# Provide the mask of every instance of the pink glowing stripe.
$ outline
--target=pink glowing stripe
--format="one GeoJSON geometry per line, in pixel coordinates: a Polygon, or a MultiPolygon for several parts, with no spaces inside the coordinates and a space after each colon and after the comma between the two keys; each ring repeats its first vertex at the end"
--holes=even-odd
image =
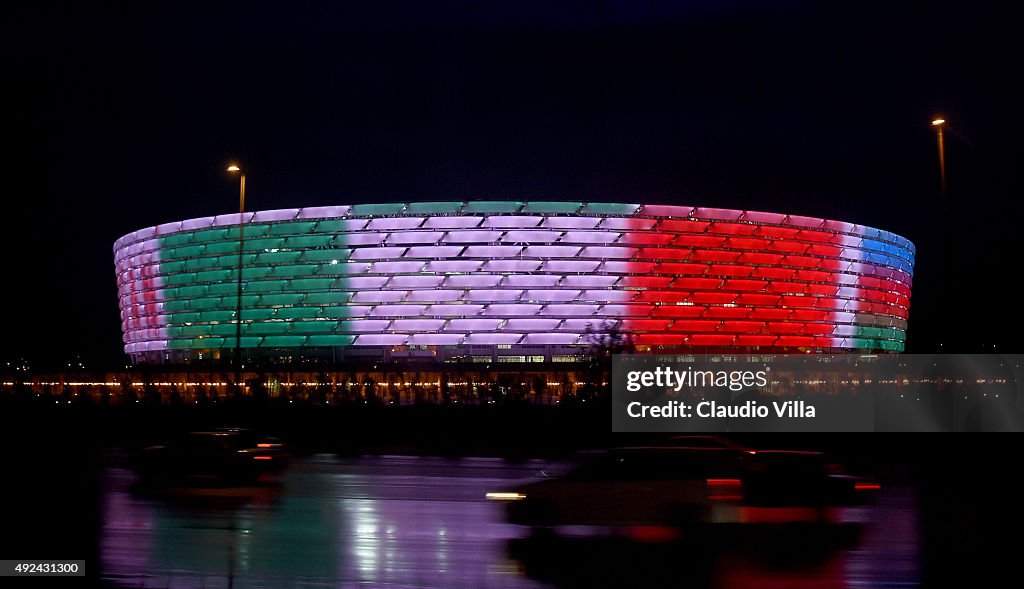
{"type": "Polygon", "coordinates": [[[536,287],[554,287],[562,277],[557,275],[517,275],[513,274],[505,277],[502,286],[507,287],[538,288],[536,287]]]}
{"type": "Polygon", "coordinates": [[[424,316],[449,317],[470,317],[475,316],[481,313],[486,305],[478,304],[457,303],[459,304],[442,304],[429,306],[424,312],[424,316]]]}
{"type": "Polygon", "coordinates": [[[446,326],[446,331],[455,332],[462,332],[467,333],[485,331],[494,331],[498,329],[502,321],[501,319],[451,319],[446,326]]]}
{"type": "Polygon", "coordinates": [[[370,246],[381,245],[388,236],[387,233],[363,232],[357,233],[339,234],[339,241],[349,246],[370,246]]]}
{"type": "Polygon", "coordinates": [[[522,229],[537,226],[543,221],[543,217],[535,216],[516,216],[494,216],[486,217],[483,225],[484,227],[495,228],[522,229]]]}
{"type": "Polygon", "coordinates": [[[622,262],[620,261],[607,261],[602,263],[600,272],[608,274],[631,274],[633,273],[642,274],[650,272],[654,265],[653,263],[622,262]]]}
{"type": "Polygon", "coordinates": [[[401,345],[405,343],[409,336],[401,334],[365,334],[357,336],[354,345],[363,346],[401,345]]]}
{"type": "Polygon", "coordinates": [[[253,222],[258,222],[288,221],[293,220],[298,216],[299,209],[281,209],[277,210],[267,210],[256,212],[252,218],[253,222]]]}
{"type": "Polygon", "coordinates": [[[151,341],[138,344],[145,351],[160,351],[168,349],[168,340],[158,340],[156,341],[151,341]]]}
{"type": "Polygon", "coordinates": [[[822,229],[835,232],[848,233],[854,233],[856,229],[856,225],[851,223],[826,219],[822,225],[822,229]]]}
{"type": "Polygon", "coordinates": [[[464,336],[460,334],[436,333],[434,334],[414,334],[409,337],[408,345],[436,346],[441,345],[460,345],[464,336]]]}
{"type": "MultiPolygon", "coordinates": [[[[403,257],[406,258],[451,258],[458,257],[463,250],[463,246],[411,246],[403,257]]],[[[393,234],[391,239],[389,239],[389,243],[397,243],[393,238],[393,234]]]]}
{"type": "Polygon", "coordinates": [[[368,272],[379,274],[389,274],[412,273],[421,271],[424,265],[423,261],[385,261],[381,262],[375,262],[371,264],[368,272]]]}
{"type": "Polygon", "coordinates": [[[379,305],[372,308],[370,315],[377,317],[409,317],[422,316],[426,308],[426,305],[412,304],[401,304],[397,305],[379,305]]]}
{"type": "Polygon", "coordinates": [[[371,290],[367,291],[359,291],[355,293],[352,298],[352,302],[357,303],[384,303],[388,302],[392,303],[402,301],[405,296],[405,292],[401,291],[388,291],[371,290]]]}
{"type": "Polygon", "coordinates": [[[739,220],[745,211],[739,210],[727,209],[704,207],[698,207],[694,209],[693,218],[703,219],[732,221],[739,220]]]}
{"type": "Polygon", "coordinates": [[[565,276],[561,284],[565,287],[576,288],[595,288],[610,287],[616,283],[620,278],[616,276],[594,275],[571,275],[565,276]]]}
{"type": "Polygon", "coordinates": [[[425,220],[423,227],[433,229],[465,229],[479,226],[483,222],[483,217],[459,216],[451,217],[430,217],[425,220]]]}
{"type": "Polygon", "coordinates": [[[643,219],[632,217],[609,217],[601,221],[601,229],[629,229],[640,230],[644,232],[651,229],[657,221],[657,219],[643,219]]]}
{"type": "Polygon", "coordinates": [[[787,215],[783,214],[754,211],[745,211],[740,219],[746,221],[757,223],[773,224],[777,225],[782,223],[787,215]]]}
{"type": "Polygon", "coordinates": [[[467,247],[461,256],[465,258],[480,258],[484,259],[501,258],[516,257],[522,252],[523,248],[518,246],[499,246],[487,245],[485,246],[477,245],[467,247]]]}
{"type": "Polygon", "coordinates": [[[445,321],[441,319],[402,319],[400,320],[395,320],[391,322],[390,330],[397,331],[413,331],[422,332],[427,331],[434,332],[440,330],[443,326],[445,321]]]}
{"type": "Polygon", "coordinates": [[[509,231],[500,239],[504,243],[521,243],[525,244],[534,243],[551,243],[557,241],[563,234],[559,231],[531,230],[526,231],[509,231]]]}
{"type": "Polygon", "coordinates": [[[413,229],[419,227],[423,222],[425,218],[417,217],[390,217],[388,218],[377,218],[370,220],[366,228],[368,231],[387,231],[413,229]]]}
{"type": "Polygon", "coordinates": [[[851,260],[859,261],[862,260],[865,252],[859,249],[850,247],[844,247],[839,257],[851,260]]]}
{"type": "Polygon", "coordinates": [[[396,276],[390,279],[388,283],[388,288],[397,289],[404,289],[427,288],[440,286],[445,277],[437,275],[412,275],[410,276],[396,276]]]}
{"type": "Polygon", "coordinates": [[[573,318],[565,319],[558,327],[558,332],[570,331],[580,333],[586,332],[588,330],[600,332],[607,326],[612,326],[617,325],[617,321],[599,317],[582,319],[580,318],[573,318]]]}
{"type": "Polygon", "coordinates": [[[467,336],[464,341],[464,345],[508,345],[518,343],[523,336],[522,334],[508,333],[475,333],[467,336]]]}
{"type": "MultiPolygon", "coordinates": [[[[156,226],[156,235],[166,235],[180,231],[182,222],[180,221],[161,224],[156,226]]],[[[231,215],[226,215],[226,217],[235,217],[235,224],[237,224],[238,213],[231,215]]],[[[223,215],[216,218],[225,217],[223,215]]]]}
{"type": "Polygon", "coordinates": [[[844,312],[831,313],[830,320],[837,323],[851,323],[855,321],[856,317],[856,313],[844,312]]]}
{"type": "Polygon", "coordinates": [[[825,223],[824,219],[794,215],[789,215],[785,223],[787,225],[803,227],[815,229],[820,227],[825,223]]]}
{"type": "Polygon", "coordinates": [[[209,216],[210,217],[205,217],[186,220],[181,223],[181,231],[193,231],[212,227],[215,219],[215,217],[209,216]]]}
{"type": "MultiPolygon", "coordinates": [[[[240,215],[239,213],[229,213],[229,214],[216,215],[214,222],[214,226],[225,226],[238,225],[241,220],[246,223],[250,223],[255,213],[245,213],[240,215]]],[[[158,227],[158,233],[162,233],[159,226],[158,227]]]]}
{"type": "Polygon", "coordinates": [[[569,302],[574,300],[579,294],[579,290],[566,289],[568,290],[528,290],[523,293],[522,300],[527,301],[550,302],[569,302]]]}
{"type": "Polygon", "coordinates": [[[136,231],[133,235],[133,239],[130,241],[140,241],[150,239],[157,236],[157,227],[153,226],[136,231]]]}
{"type": "Polygon", "coordinates": [[[320,207],[307,207],[299,209],[297,218],[302,219],[309,219],[330,218],[343,217],[348,215],[351,207],[347,206],[322,206],[320,207]]]}
{"type": "Polygon", "coordinates": [[[600,222],[602,218],[596,217],[549,217],[544,220],[543,225],[545,228],[568,229],[594,229],[600,222]]]}
{"type": "Polygon", "coordinates": [[[500,282],[502,276],[492,275],[468,275],[458,276],[449,276],[445,279],[444,286],[447,288],[483,288],[495,286],[500,282]]]}
{"type": "Polygon", "coordinates": [[[536,345],[570,345],[575,344],[580,337],[580,334],[572,333],[527,333],[522,342],[527,345],[531,344],[536,345]]]}
{"type": "Polygon", "coordinates": [[[536,315],[542,306],[538,304],[492,304],[486,306],[481,314],[485,316],[498,316],[511,317],[536,315]]]}
{"type": "Polygon", "coordinates": [[[522,332],[527,332],[550,331],[556,329],[562,321],[559,319],[521,319],[516,318],[507,320],[504,329],[511,331],[522,332]]]}
{"type": "MultiPolygon", "coordinates": [[[[387,241],[388,245],[421,244],[434,244],[446,235],[442,232],[422,231],[402,231],[389,234],[387,241]]],[[[428,254],[416,254],[416,257],[445,257],[439,254],[434,255],[428,254]]],[[[431,248],[411,248],[421,252],[425,250],[438,247],[432,245],[431,248]]],[[[455,247],[456,252],[461,248],[455,247]]]]}
{"type": "Polygon", "coordinates": [[[388,277],[384,276],[377,277],[375,276],[359,276],[345,279],[346,287],[347,288],[355,290],[366,289],[381,289],[387,281],[388,277]]]}
{"type": "Polygon", "coordinates": [[[662,205],[641,205],[639,214],[644,216],[669,217],[685,218],[691,215],[694,207],[684,206],[662,205]]]}
{"type": "Polygon", "coordinates": [[[527,257],[556,258],[566,258],[575,257],[579,252],[581,248],[574,246],[542,245],[530,246],[525,248],[523,255],[527,257]]]}
{"type": "Polygon", "coordinates": [[[632,300],[638,293],[638,291],[629,291],[605,289],[603,290],[588,290],[583,292],[579,297],[581,301],[614,302],[627,302],[632,300]]]}
{"type": "Polygon", "coordinates": [[[448,232],[442,241],[448,243],[489,243],[498,241],[502,237],[502,232],[498,231],[458,231],[448,232]]]}
{"type": "Polygon", "coordinates": [[[426,266],[426,271],[438,273],[465,272],[474,272],[480,269],[484,261],[470,260],[443,260],[439,261],[429,261],[426,266]]]}
{"type": "Polygon", "coordinates": [[[562,243],[599,244],[613,243],[619,238],[619,233],[614,231],[567,231],[562,239],[562,243]]]}
{"type": "Polygon", "coordinates": [[[579,317],[585,317],[593,315],[599,309],[599,305],[573,304],[549,304],[541,311],[541,315],[552,316],[579,317]]]}
{"type": "Polygon", "coordinates": [[[584,248],[580,255],[584,258],[613,259],[617,258],[622,259],[631,259],[636,253],[638,248],[624,247],[596,247],[592,246],[584,248]]]}
{"type": "Polygon", "coordinates": [[[410,302],[421,302],[425,303],[444,302],[451,302],[460,300],[463,296],[465,291],[461,290],[417,290],[409,292],[406,300],[410,302]]]}
{"type": "Polygon", "coordinates": [[[489,272],[533,272],[538,270],[543,262],[536,260],[492,260],[486,262],[483,269],[489,272]]]}
{"type": "Polygon", "coordinates": [[[498,289],[494,290],[470,290],[467,298],[473,302],[496,301],[515,301],[519,299],[523,292],[522,290],[513,290],[498,289]]]}
{"type": "Polygon", "coordinates": [[[378,333],[387,329],[391,322],[390,320],[374,320],[362,319],[364,320],[347,321],[343,321],[339,323],[338,331],[349,333],[378,333]]]}
{"type": "Polygon", "coordinates": [[[600,261],[580,260],[550,260],[545,262],[543,267],[545,272],[564,272],[583,273],[594,272],[601,263],[600,261]]]}
{"type": "Polygon", "coordinates": [[[836,325],[831,333],[836,336],[857,336],[860,331],[860,327],[853,325],[836,325]]]}

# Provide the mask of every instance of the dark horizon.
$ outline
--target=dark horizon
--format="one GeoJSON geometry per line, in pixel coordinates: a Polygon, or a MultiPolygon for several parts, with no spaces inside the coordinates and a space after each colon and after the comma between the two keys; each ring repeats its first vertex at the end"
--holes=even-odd
{"type": "Polygon", "coordinates": [[[120,235],[157,223],[235,211],[238,186],[222,169],[229,160],[242,161],[249,174],[249,210],[396,201],[499,199],[614,201],[766,210],[831,218],[879,227],[907,237],[918,246],[907,352],[954,351],[1017,351],[1010,271],[1021,204],[1019,91],[1012,77],[1016,16],[957,2],[923,11],[890,5],[732,2],[650,3],[641,8],[623,1],[576,8],[539,2],[487,7],[454,0],[431,4],[401,2],[356,7],[316,3],[297,13],[267,3],[208,6],[20,6],[5,42],[14,59],[15,158],[8,163],[16,185],[9,229],[8,284],[1,299],[10,316],[0,359],[63,363],[76,353],[89,365],[118,366],[123,358],[111,246],[120,235]],[[939,182],[933,116],[950,121],[946,138],[951,216],[957,224],[951,278],[942,278],[939,182]],[[946,289],[949,308],[938,305],[946,289]]]}

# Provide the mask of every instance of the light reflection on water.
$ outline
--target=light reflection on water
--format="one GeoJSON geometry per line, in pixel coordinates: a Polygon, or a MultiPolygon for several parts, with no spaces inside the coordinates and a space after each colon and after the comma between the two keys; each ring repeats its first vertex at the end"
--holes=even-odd
{"type": "MultiPolygon", "coordinates": [[[[208,489],[173,498],[140,496],[129,490],[134,477],[126,470],[111,467],[104,472],[104,522],[100,546],[104,580],[132,587],[188,588],[247,587],[325,587],[360,583],[376,586],[457,587],[534,587],[566,583],[589,575],[608,581],[627,569],[638,554],[659,561],[658,554],[638,545],[622,553],[618,548],[592,551],[590,544],[533,545],[522,529],[504,523],[499,507],[483,500],[484,493],[530,477],[542,469],[558,470],[560,465],[539,461],[516,462],[477,458],[454,459],[390,456],[343,459],[324,455],[296,460],[277,485],[237,489],[208,489]],[[551,567],[534,567],[537,556],[565,573],[547,574],[551,567]],[[533,547],[524,555],[513,546],[533,547]]],[[[908,488],[885,489],[875,505],[861,512],[866,524],[857,543],[827,551],[818,558],[793,562],[759,557],[759,550],[720,550],[710,555],[708,574],[687,580],[722,587],[765,586],[840,586],[915,585],[919,573],[916,510],[908,488]]],[[[661,580],[675,580],[670,569],[661,580]]]]}

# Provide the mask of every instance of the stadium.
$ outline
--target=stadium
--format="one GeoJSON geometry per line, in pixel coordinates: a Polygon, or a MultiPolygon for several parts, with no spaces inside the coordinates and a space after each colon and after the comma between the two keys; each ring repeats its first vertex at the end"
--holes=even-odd
{"type": "Polygon", "coordinates": [[[198,218],[141,229],[117,239],[114,252],[125,351],[135,363],[228,359],[238,344],[249,357],[360,359],[428,358],[441,361],[500,362],[569,362],[613,337],[636,352],[719,351],[796,352],[902,352],[906,334],[915,247],[909,240],[891,232],[845,222],[785,214],[685,206],[566,202],[471,201],[374,204],[298,208],[198,218]]]}

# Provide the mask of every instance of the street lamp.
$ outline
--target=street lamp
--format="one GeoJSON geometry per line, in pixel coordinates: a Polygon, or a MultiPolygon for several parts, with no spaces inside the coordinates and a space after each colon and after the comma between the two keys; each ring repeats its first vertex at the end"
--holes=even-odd
{"type": "MultiPolygon", "coordinates": [[[[938,151],[940,171],[940,193],[941,197],[940,208],[941,219],[939,228],[942,236],[942,264],[943,280],[948,284],[953,284],[952,248],[949,233],[949,208],[947,200],[947,188],[943,130],[946,122],[945,118],[937,117],[930,122],[937,132],[938,151]]],[[[939,289],[939,303],[942,308],[947,308],[950,302],[947,289],[939,289]]]]}
{"type": "Polygon", "coordinates": [[[231,163],[226,169],[229,173],[236,173],[240,175],[239,204],[239,226],[238,265],[237,294],[235,316],[236,326],[235,350],[234,357],[236,386],[241,386],[241,374],[242,368],[241,345],[240,341],[242,321],[242,278],[244,243],[244,228],[245,194],[246,177],[240,166],[231,163]]]}
{"type": "Polygon", "coordinates": [[[946,174],[945,165],[944,146],[943,127],[946,121],[942,118],[936,118],[931,123],[936,129],[937,133],[941,188],[941,194],[943,202],[945,202],[946,196],[946,174]]]}

